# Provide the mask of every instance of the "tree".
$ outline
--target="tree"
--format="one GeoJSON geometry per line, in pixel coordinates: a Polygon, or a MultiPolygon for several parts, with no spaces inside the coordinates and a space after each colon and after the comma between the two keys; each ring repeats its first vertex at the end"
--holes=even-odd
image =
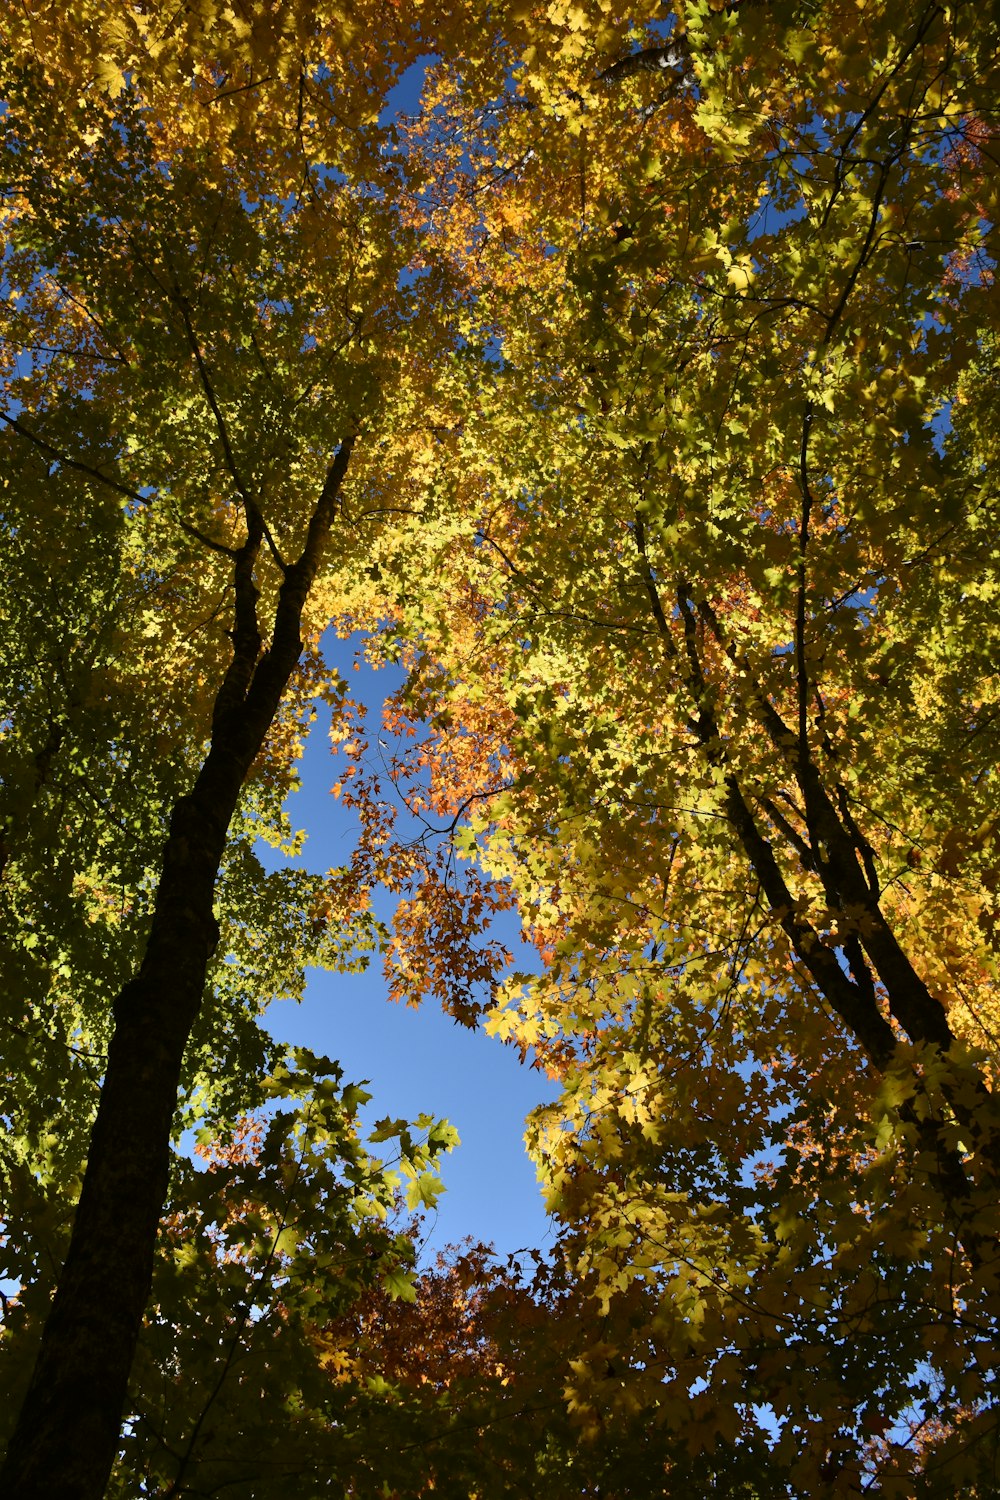
{"type": "Polygon", "coordinates": [[[211,39],[155,13],[112,12],[93,47],[86,29],[67,38],[55,9],[9,18],[4,68],[5,232],[5,667],[3,895],[12,959],[10,1089],[28,1100],[6,1169],[38,1241],[29,1249],[15,1221],[19,1267],[46,1251],[59,1263],[67,1201],[80,1198],[21,1418],[9,1443],[3,1484],[10,1495],[101,1495],[114,1459],[133,1354],[150,1288],[157,1224],[165,1201],[179,1087],[222,1125],[259,1101],[273,1051],[255,1022],[269,985],[294,992],[307,962],[341,963],[378,939],[364,909],[331,935],[318,880],[264,876],[251,848],[256,837],[287,837],[280,807],[313,700],[342,701],[344,685],[323,671],[316,644],[322,626],[367,586],[372,539],[398,502],[427,327],[414,319],[415,293],[401,282],[414,246],[397,210],[403,171],[382,153],[389,137],[376,119],[389,87],[427,45],[420,28],[397,26],[359,67],[355,27],[306,7],[276,23],[245,24],[232,14],[211,39]]]}
{"type": "MultiPolygon", "coordinates": [[[[905,7],[687,6],[625,53],[601,6],[549,8],[512,90],[502,56],[477,96],[463,83],[467,136],[436,183],[469,297],[468,418],[441,454],[455,517],[445,608],[409,633],[414,669],[399,706],[420,728],[420,758],[434,763],[433,809],[517,903],[543,957],[543,973],[509,981],[487,1025],[564,1079],[563,1101],[535,1118],[534,1140],[571,1267],[594,1296],[592,1346],[574,1365],[578,1407],[645,1409],[696,1447],[747,1442],[763,1404],[779,1428],[774,1455],[795,1493],[991,1492],[995,1486],[996,1202],[995,697],[996,473],[986,414],[994,366],[995,60],[970,16],[941,6],[905,7]]],[[[426,577],[429,549],[415,533],[398,567],[426,577]]]]}

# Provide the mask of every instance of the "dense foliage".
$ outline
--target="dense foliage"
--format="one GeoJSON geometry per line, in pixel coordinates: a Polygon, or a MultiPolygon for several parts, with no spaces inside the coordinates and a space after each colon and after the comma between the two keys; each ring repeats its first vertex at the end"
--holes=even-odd
{"type": "Polygon", "coordinates": [[[11,1496],[362,1495],[987,1495],[997,1490],[998,1171],[998,483],[995,421],[996,28],[960,4],[694,0],[618,16],[605,0],[483,6],[92,6],[36,4],[3,18],[2,628],[4,1273],[12,1282],[0,1359],[23,1408],[3,1475],[11,1496]],[[398,1143],[395,1172],[357,1140],[358,1093],[326,1058],[280,1056],[259,1020],[271,997],[300,993],[307,965],[349,966],[380,950],[396,998],[436,1000],[550,1070],[562,1094],[528,1123],[558,1241],[529,1277],[471,1247],[419,1276],[399,1206],[433,1202],[448,1126],[386,1121],[375,1144],[398,1143]],[[331,706],[342,796],[362,828],[350,865],[323,878],[260,866],[255,840],[292,850],[283,804],[316,703],[331,706]],[[408,670],[384,717],[398,749],[375,776],[355,703],[321,648],[330,625],[408,670]],[[531,973],[513,973],[489,919],[513,911],[539,957],[531,973]],[[379,884],[402,898],[391,935],[371,915],[379,884]],[[421,75],[420,106],[401,114],[389,94],[421,75]],[[210,1169],[194,1170],[179,1144],[196,1126],[210,1169]]]}

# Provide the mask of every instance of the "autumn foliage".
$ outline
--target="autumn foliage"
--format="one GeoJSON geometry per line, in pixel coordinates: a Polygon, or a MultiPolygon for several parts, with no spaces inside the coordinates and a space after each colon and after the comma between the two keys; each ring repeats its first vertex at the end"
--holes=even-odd
{"type": "Polygon", "coordinates": [[[12,1393],[5,1493],[18,1497],[234,1494],[473,1495],[989,1496],[997,1490],[999,809],[998,805],[997,66],[991,28],[970,6],[684,0],[620,15],[604,0],[487,5],[56,6],[38,1],[0,20],[3,177],[0,847],[6,1312],[0,1355],[12,1393]],[[356,1118],[365,1097],[327,1058],[283,1056],[260,1021],[271,998],[301,995],[308,966],[355,966],[382,961],[392,999],[437,1004],[556,1079],[561,1095],[527,1122],[554,1232],[552,1253],[505,1266],[470,1245],[421,1270],[407,1213],[434,1204],[449,1126],[385,1120],[366,1144],[356,1118]],[[343,869],[262,868],[256,840],[296,852],[284,802],[318,704],[332,715],[334,792],[360,831],[343,869]],[[406,673],[377,723],[326,659],[331,630],[406,673]],[[374,916],[384,889],[399,900],[391,933],[374,916]],[[181,1150],[186,1129],[200,1131],[202,1167],[181,1150]],[[512,922],[534,957],[515,968],[512,922]]]}

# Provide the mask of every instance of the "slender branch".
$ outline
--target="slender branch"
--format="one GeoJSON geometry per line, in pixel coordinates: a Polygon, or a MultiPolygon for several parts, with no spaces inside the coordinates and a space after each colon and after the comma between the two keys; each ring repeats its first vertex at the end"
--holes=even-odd
{"type": "MultiPolygon", "coordinates": [[[[852,813],[846,788],[834,769],[834,789],[838,809],[844,825],[849,831],[862,862],[871,896],[878,902],[881,895],[881,885],[875,861],[875,850],[861,829],[852,813]]],[[[839,757],[826,727],[826,707],[817,683],[814,690],[816,709],[816,722],[820,743],[832,767],[836,767],[839,757]]]]}
{"type": "Polygon", "coordinates": [[[247,511],[259,509],[256,500],[250,494],[237,466],[228,431],[228,427],[220,407],[191,317],[187,299],[175,282],[173,290],[174,299],[179,309],[198,371],[202,389],[216,425],[223,451],[226,467],[238,493],[247,511]]]}
{"type": "Polygon", "coordinates": [[[800,480],[801,504],[798,549],[795,633],[795,650],[798,708],[798,753],[801,766],[805,765],[810,756],[808,733],[809,678],[805,647],[806,611],[807,557],[810,523],[813,501],[808,473],[808,451],[813,412],[812,402],[806,404],[803,416],[800,450],[800,480]]]}
{"type": "Polygon", "coordinates": [[[183,530],[208,548],[231,558],[238,558],[239,550],[228,546],[209,537],[197,527],[178,516],[177,520],[183,530]]]}
{"type": "Polygon", "coordinates": [[[937,3],[931,3],[926,9],[923,18],[909,43],[900,53],[893,67],[889,69],[875,93],[850,130],[839,154],[835,170],[833,187],[821,219],[821,228],[825,228],[847,175],[844,169],[850,147],[878,109],[886,91],[921,43],[934,18],[941,13],[937,3]]]}
{"type": "Polygon", "coordinates": [[[191,317],[188,301],[175,282],[172,295],[179,309],[198,371],[205,398],[214,419],[223,451],[226,468],[241,499],[249,528],[253,514],[257,517],[261,535],[280,571],[285,574],[287,566],[274,541],[258,501],[251,493],[240,472],[232,445],[227,424],[213,386],[208,368],[191,317]]]}
{"type": "Polygon", "coordinates": [[[865,238],[856,260],[847,277],[840,295],[833,309],[827,316],[827,327],[820,346],[829,343],[850,299],[851,295],[875,243],[879,216],[888,180],[889,168],[897,162],[905,149],[906,139],[904,134],[904,140],[887,161],[881,164],[878,185],[872,201],[865,238]]]}
{"type": "MultiPolygon", "coordinates": [[[[895,1050],[895,1035],[873,1001],[842,970],[834,953],[824,943],[790,891],[771,846],[760,831],[733,771],[725,771],[725,808],[775,916],[791,942],[792,947],[823,996],[848,1027],[880,1070],[887,1066],[895,1050]]],[[[697,708],[696,732],[710,763],[725,770],[725,758],[721,737],[710,707],[710,693],[697,647],[695,614],[683,584],[678,586],[677,601],[683,623],[688,684],[697,708]]]]}
{"type": "Polygon", "coordinates": [[[235,97],[243,93],[259,89],[273,81],[273,75],[266,75],[263,79],[251,81],[243,85],[222,91],[205,101],[205,107],[217,105],[228,99],[235,97]]]}
{"type": "Polygon", "coordinates": [[[269,528],[262,516],[261,521],[263,536],[273,560],[276,564],[283,574],[287,569],[287,565],[284,560],[269,528]]]}
{"type": "Polygon", "coordinates": [[[808,842],[791,824],[768,797],[760,797],[759,800],[769,819],[798,853],[804,868],[813,873],[818,873],[818,865],[815,852],[810,846],[808,842]]]}
{"type": "MultiPolygon", "coordinates": [[[[931,994],[900,945],[881,910],[858,856],[857,841],[842,821],[811,755],[801,756],[801,739],[789,728],[767,695],[757,691],[751,700],[771,744],[784,759],[791,758],[793,773],[803,797],[806,823],[812,848],[816,851],[819,873],[829,905],[857,924],[864,944],[889,995],[890,1010],[913,1041],[933,1043],[946,1052],[954,1041],[941,1000],[931,994]]],[[[740,664],[739,654],[726,641],[719,622],[707,600],[697,606],[734,664],[740,664]]]]}
{"type": "Polygon", "coordinates": [[[74,458],[27,428],[20,420],[0,411],[0,420],[19,435],[25,438],[54,461],[65,467],[85,474],[138,504],[149,504],[149,499],[138,491],[84,461],[74,458]]]}
{"type": "Polygon", "coordinates": [[[655,577],[647,555],[644,525],[637,513],[634,524],[633,534],[640,559],[640,569],[649,598],[659,634],[673,655],[676,651],[659,595],[655,577]]]}
{"type": "Polygon", "coordinates": [[[881,887],[875,862],[875,850],[860,828],[851,811],[846,789],[838,778],[835,788],[839,810],[845,826],[848,830],[860,855],[866,876],[870,894],[875,902],[879,901],[881,894],[881,887]]]}
{"type": "Polygon", "coordinates": [[[479,530],[476,534],[477,538],[490,547],[498,554],[508,569],[512,577],[520,578],[530,587],[535,587],[513,560],[503,546],[498,543],[489,532],[479,530]]]}

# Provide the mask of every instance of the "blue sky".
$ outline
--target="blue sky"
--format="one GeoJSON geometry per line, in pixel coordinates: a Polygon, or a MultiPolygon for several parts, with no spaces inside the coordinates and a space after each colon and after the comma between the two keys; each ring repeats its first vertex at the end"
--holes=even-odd
{"type": "MultiPolygon", "coordinates": [[[[267,1024],[278,1040],[306,1046],[340,1061],[347,1081],[369,1080],[373,1099],[364,1112],[370,1123],[386,1115],[411,1119],[423,1112],[448,1119],[458,1130],[462,1144],[443,1162],[444,1192],[436,1216],[427,1218],[423,1259],[468,1235],[493,1244],[501,1255],[549,1243],[549,1232],[534,1171],[523,1146],[524,1116],[533,1106],[557,1092],[543,1074],[519,1063],[516,1053],[481,1032],[469,1032],[428,1002],[417,1011],[389,1002],[378,959],[363,975],[312,972],[303,1003],[277,1002],[268,1013],[267,1024]]],[[[347,862],[353,843],[353,819],[329,791],[339,772],[332,759],[327,732],[328,719],[321,714],[312,729],[300,768],[301,787],[286,803],[293,826],[308,832],[301,863],[321,872],[347,862]]],[[[353,695],[369,705],[369,727],[374,732],[383,698],[399,683],[402,674],[389,668],[376,672],[365,663],[353,671],[355,644],[330,637],[324,643],[328,660],[348,681],[353,695]]],[[[270,866],[282,857],[263,847],[260,852],[270,866]]]]}

